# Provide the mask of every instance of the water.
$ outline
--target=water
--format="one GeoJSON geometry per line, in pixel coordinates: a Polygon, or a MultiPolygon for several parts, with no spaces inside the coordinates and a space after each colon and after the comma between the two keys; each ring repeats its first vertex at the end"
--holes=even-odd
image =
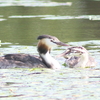
{"type": "MultiPolygon", "coordinates": [[[[99,16],[100,1],[94,0],[82,0],[84,1],[76,0],[68,0],[70,1],[62,0],[27,0],[12,0],[8,1],[0,1],[0,38],[1,42],[0,55],[3,55],[9,53],[25,53],[34,54],[38,55],[36,47],[37,41],[37,39],[36,39],[38,35],[46,34],[53,35],[57,37],[63,42],[67,43],[73,46],[82,46],[86,47],[91,55],[95,58],[97,62],[97,66],[93,69],[89,68],[83,69],[79,69],[63,68],[59,71],[55,71],[50,69],[1,69],[0,74],[0,100],[20,100],[18,99],[25,100],[80,100],[89,100],[100,99],[99,93],[100,89],[100,66],[99,68],[100,63],[100,59],[99,55],[100,51],[100,27],[99,29],[100,23],[100,14],[99,16]]],[[[52,55],[54,56],[64,51],[65,47],[57,47],[52,51],[52,55]]],[[[65,59],[58,59],[58,60],[62,65],[65,59]]],[[[64,67],[63,65],[61,66],[64,67]]]]}
{"type": "Polygon", "coordinates": [[[3,0],[0,5],[0,32],[1,30],[0,37],[3,43],[4,42],[18,43],[22,45],[33,45],[34,42],[34,44],[37,42],[36,37],[39,35],[44,34],[48,34],[57,36],[58,38],[64,42],[78,41],[91,40],[99,40],[100,35],[99,34],[100,30],[99,27],[100,23],[99,6],[100,2],[98,1],[89,1],[91,0],[85,1],[86,0],[82,1],[78,0],[77,1],[71,0],[68,2],[65,1],[67,0],[63,0],[62,2],[57,0],[53,1],[43,0],[41,1],[37,0],[31,1],[33,0],[25,1],[19,1],[21,0],[16,1],[11,0],[11,1],[6,2],[8,1],[3,2],[3,0]]]}

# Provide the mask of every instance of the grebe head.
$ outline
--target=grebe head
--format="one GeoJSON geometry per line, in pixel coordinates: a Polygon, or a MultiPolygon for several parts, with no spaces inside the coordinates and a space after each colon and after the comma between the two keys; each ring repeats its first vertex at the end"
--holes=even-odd
{"type": "Polygon", "coordinates": [[[67,59],[69,55],[70,56],[72,56],[70,57],[74,56],[78,57],[88,55],[88,51],[83,47],[79,46],[81,47],[73,47],[67,48],[64,52],[59,55],[56,56],[58,57],[62,57],[62,56],[67,59]]]}
{"type": "Polygon", "coordinates": [[[55,36],[45,35],[41,35],[42,36],[38,36],[37,40],[38,38],[39,41],[37,46],[38,50],[39,53],[44,53],[44,55],[47,51],[51,52],[50,51],[53,47],[60,46],[68,46],[68,45],[62,42],[57,38],[55,36]]]}
{"type": "Polygon", "coordinates": [[[87,50],[83,47],[79,46],[81,47],[73,47],[69,48],[72,53],[85,53],[87,50]]]}
{"type": "Polygon", "coordinates": [[[71,54],[72,52],[74,56],[81,56],[88,55],[88,52],[84,47],[80,46],[81,47],[73,47],[69,48],[71,54]]]}
{"type": "Polygon", "coordinates": [[[41,35],[40,37],[39,35],[37,39],[39,40],[37,47],[39,54],[42,59],[42,60],[46,65],[48,68],[56,69],[60,69],[61,67],[59,63],[50,55],[50,52],[52,48],[59,45],[62,46],[68,46],[68,45],[62,42],[57,38],[53,36],[47,35],[41,35]]]}

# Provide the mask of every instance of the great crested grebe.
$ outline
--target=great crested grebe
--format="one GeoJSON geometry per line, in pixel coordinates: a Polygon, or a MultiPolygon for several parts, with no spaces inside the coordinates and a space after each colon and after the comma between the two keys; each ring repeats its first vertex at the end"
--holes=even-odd
{"type": "Polygon", "coordinates": [[[37,47],[37,49],[39,53],[40,57],[32,55],[26,54],[7,54],[2,57],[0,57],[0,67],[1,69],[8,68],[27,68],[42,67],[56,69],[60,69],[60,65],[50,54],[50,52],[53,46],[54,47],[59,45],[62,46],[68,46],[68,45],[58,40],[59,39],[53,36],[47,35],[41,35],[40,37],[39,35],[37,39],[39,40],[37,47]]]}
{"type": "Polygon", "coordinates": [[[67,49],[66,50],[66,51],[59,55],[57,56],[59,57],[64,56],[66,59],[65,63],[71,68],[80,68],[78,67],[82,68],[91,67],[95,67],[96,66],[96,62],[95,62],[94,58],[91,57],[88,52],[84,47],[71,47],[67,49]]]}

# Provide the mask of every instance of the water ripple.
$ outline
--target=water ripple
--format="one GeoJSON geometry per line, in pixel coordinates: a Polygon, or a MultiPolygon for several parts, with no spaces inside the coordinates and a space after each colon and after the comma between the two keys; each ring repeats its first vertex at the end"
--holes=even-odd
{"type": "Polygon", "coordinates": [[[34,1],[36,0],[32,1],[33,0],[29,1],[25,1],[19,0],[21,1],[17,0],[19,1],[15,0],[17,1],[8,1],[10,2],[6,1],[1,1],[0,5],[1,7],[8,6],[22,6],[29,7],[27,6],[34,7],[46,7],[59,6],[71,6],[72,4],[72,2],[64,2],[66,3],[60,2],[59,3],[57,2],[43,1],[34,1]]]}
{"type": "Polygon", "coordinates": [[[92,21],[95,20],[100,20],[100,15],[87,15],[73,16],[64,16],[56,15],[58,16],[52,15],[12,15],[7,18],[39,18],[43,20],[59,20],[72,19],[87,19],[92,21]]]}

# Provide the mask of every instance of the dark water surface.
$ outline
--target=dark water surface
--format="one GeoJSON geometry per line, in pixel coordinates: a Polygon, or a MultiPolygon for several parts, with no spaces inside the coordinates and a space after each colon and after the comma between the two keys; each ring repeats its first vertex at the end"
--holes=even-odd
{"type": "MultiPolygon", "coordinates": [[[[11,53],[23,53],[38,54],[36,49],[37,39],[36,39],[38,35],[46,34],[53,35],[59,38],[60,40],[73,46],[83,46],[87,48],[91,55],[95,58],[97,62],[97,66],[93,69],[89,68],[84,69],[80,69],[62,68],[61,70],[57,71],[52,70],[48,69],[0,69],[0,100],[56,100],[99,100],[100,98],[100,55],[99,57],[100,51],[100,1],[98,0],[61,0],[13,0],[5,1],[1,0],[0,3],[0,38],[1,42],[0,55],[11,53]]],[[[54,56],[64,51],[65,47],[57,47],[52,51],[52,55],[54,56]]],[[[64,59],[57,59],[62,64],[64,63],[64,59]]]]}

